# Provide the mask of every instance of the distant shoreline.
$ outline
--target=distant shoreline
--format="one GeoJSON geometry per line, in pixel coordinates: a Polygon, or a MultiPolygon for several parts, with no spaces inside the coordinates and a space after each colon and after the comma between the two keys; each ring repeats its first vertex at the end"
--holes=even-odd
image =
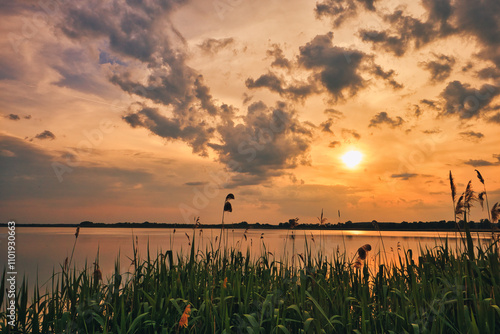
{"type": "MultiPolygon", "coordinates": [[[[399,223],[387,222],[359,222],[355,223],[349,222],[337,224],[327,224],[323,225],[315,224],[299,224],[292,228],[289,223],[281,223],[277,225],[255,223],[251,224],[244,222],[236,224],[224,224],[225,229],[244,229],[300,230],[322,230],[375,231],[405,231],[414,232],[418,231],[439,232],[457,232],[454,221],[441,221],[439,222],[414,222],[410,223],[406,222],[399,223]]],[[[201,225],[187,224],[153,223],[146,222],[142,223],[94,223],[86,221],[79,224],[28,224],[16,223],[16,228],[35,228],[40,227],[59,228],[63,227],[100,228],[159,228],[182,229],[219,229],[223,226],[219,224],[205,224],[201,225]]],[[[492,224],[486,220],[479,222],[469,222],[470,229],[475,232],[499,232],[496,224],[492,224]]],[[[0,223],[0,227],[7,227],[7,223],[0,223]]],[[[463,222],[460,222],[462,230],[464,227],[463,222]]]]}

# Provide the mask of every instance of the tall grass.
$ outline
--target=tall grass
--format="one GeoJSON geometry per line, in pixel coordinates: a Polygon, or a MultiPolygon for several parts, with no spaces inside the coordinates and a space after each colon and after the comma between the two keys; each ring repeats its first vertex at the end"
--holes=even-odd
{"type": "MultiPolygon", "coordinates": [[[[237,249],[214,250],[213,244],[200,250],[193,231],[189,254],[174,254],[170,251],[152,256],[147,252],[144,259],[139,252],[134,251],[133,265],[128,274],[121,271],[118,259],[113,274],[103,281],[97,273],[98,261],[81,269],[72,268],[53,275],[48,285],[21,283],[16,296],[16,325],[13,329],[7,325],[3,295],[0,307],[0,332],[8,333],[265,333],[500,333],[500,308],[497,303],[500,293],[500,267],[497,241],[487,246],[476,246],[471,257],[470,252],[459,253],[449,248],[446,241],[443,246],[422,250],[420,254],[413,254],[412,249],[401,253],[396,263],[372,268],[366,264],[357,266],[347,260],[345,255],[329,254],[320,251],[314,255],[308,245],[297,259],[299,265],[292,265],[289,258],[277,259],[263,248],[261,256],[254,257],[237,249]]],[[[0,289],[5,287],[5,271],[0,289]]],[[[359,248],[369,250],[366,245],[359,248]]]]}

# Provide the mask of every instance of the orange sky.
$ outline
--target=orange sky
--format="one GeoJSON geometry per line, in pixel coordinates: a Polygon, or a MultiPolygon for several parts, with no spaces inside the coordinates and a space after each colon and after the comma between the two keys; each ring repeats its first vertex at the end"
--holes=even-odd
{"type": "MultiPolygon", "coordinates": [[[[470,179],[476,191],[483,190],[473,169],[479,169],[486,180],[490,206],[499,200],[500,130],[500,4],[496,1],[449,0],[401,1],[342,0],[320,2],[219,0],[211,1],[152,0],[141,4],[112,1],[58,2],[51,0],[44,5],[23,1],[1,5],[0,112],[1,221],[14,219],[22,223],[59,223],[136,221],[191,222],[198,215],[202,223],[218,223],[226,194],[234,192],[233,211],[225,221],[276,223],[299,217],[301,222],[316,222],[323,208],[328,221],[401,221],[453,219],[448,177],[450,169],[461,193],[470,179]],[[364,159],[351,169],[340,158],[351,149],[362,153],[364,159]]],[[[471,219],[487,218],[487,213],[476,203],[471,219]]]]}

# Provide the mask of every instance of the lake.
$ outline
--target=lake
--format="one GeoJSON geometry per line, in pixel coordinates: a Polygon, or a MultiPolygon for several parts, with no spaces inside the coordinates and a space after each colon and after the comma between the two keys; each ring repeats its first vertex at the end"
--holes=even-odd
{"type": "MultiPolygon", "coordinates": [[[[419,249],[427,247],[432,248],[443,244],[446,237],[451,248],[455,249],[461,242],[456,232],[385,231],[380,234],[376,231],[329,231],[307,230],[248,230],[236,229],[227,231],[227,242],[229,246],[240,249],[245,253],[249,248],[252,256],[259,256],[264,251],[278,260],[285,256],[298,262],[297,254],[304,254],[305,243],[311,248],[313,254],[320,250],[330,258],[337,252],[343,253],[344,248],[349,260],[355,257],[357,249],[365,244],[370,244],[372,248],[368,259],[374,266],[380,262],[391,261],[406,250],[413,249],[414,259],[418,260],[419,249]]],[[[114,269],[116,258],[120,258],[121,271],[125,272],[131,269],[131,259],[133,255],[133,243],[137,242],[139,256],[146,258],[148,244],[151,255],[155,256],[157,252],[164,252],[171,249],[176,253],[188,254],[194,233],[196,248],[204,251],[220,233],[220,229],[184,229],[142,228],[138,229],[126,228],[81,228],[75,248],[72,264],[81,269],[86,264],[91,265],[99,255],[99,264],[104,277],[110,277],[114,269]]],[[[16,229],[16,260],[19,283],[24,275],[28,277],[30,284],[36,280],[37,276],[40,283],[47,281],[51,276],[53,271],[60,272],[66,257],[70,257],[74,245],[76,228],[34,227],[18,227],[16,229]]],[[[0,269],[5,268],[7,261],[7,228],[3,226],[0,230],[0,269]]],[[[491,239],[491,232],[473,233],[474,242],[489,243],[491,239]]],[[[216,249],[219,241],[213,243],[216,249]]]]}

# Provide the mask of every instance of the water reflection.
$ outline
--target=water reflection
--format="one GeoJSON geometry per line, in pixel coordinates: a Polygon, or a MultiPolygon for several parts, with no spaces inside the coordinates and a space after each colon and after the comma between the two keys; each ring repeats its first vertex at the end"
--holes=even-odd
{"type": "MultiPolygon", "coordinates": [[[[411,249],[417,261],[420,249],[439,247],[447,240],[451,249],[462,247],[459,233],[453,232],[397,231],[380,232],[376,231],[329,231],[307,230],[227,230],[227,246],[239,249],[245,253],[248,248],[253,257],[258,257],[265,251],[276,259],[291,258],[299,254],[305,254],[306,243],[313,255],[319,250],[330,259],[338,252],[343,253],[345,248],[348,260],[355,258],[358,248],[365,244],[370,244],[372,248],[368,255],[369,263],[376,264],[381,261],[393,261],[406,250],[411,249]]],[[[137,237],[139,254],[145,258],[148,247],[152,255],[172,249],[176,253],[188,254],[193,238],[197,249],[203,251],[212,249],[212,242],[219,236],[220,230],[204,229],[141,229],[119,228],[81,228],[72,263],[78,268],[92,264],[97,256],[103,276],[109,277],[113,271],[115,262],[119,256],[122,273],[130,269],[133,255],[133,243],[137,237]]],[[[19,277],[25,274],[32,283],[38,276],[40,283],[51,277],[53,271],[60,272],[65,259],[70,256],[75,238],[75,228],[24,228],[17,228],[17,260],[19,277]]],[[[492,233],[473,233],[475,242],[489,243],[492,233]]],[[[0,228],[0,249],[6,250],[6,228],[0,228]]],[[[4,268],[6,264],[6,256],[0,258],[0,268],[4,268]]],[[[213,243],[215,249],[218,245],[218,241],[213,243]]]]}

